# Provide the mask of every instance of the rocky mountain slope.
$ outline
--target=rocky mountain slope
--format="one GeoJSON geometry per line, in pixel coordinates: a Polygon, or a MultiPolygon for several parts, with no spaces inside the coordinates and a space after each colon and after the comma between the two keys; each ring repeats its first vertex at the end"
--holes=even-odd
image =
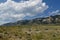
{"type": "Polygon", "coordinates": [[[20,20],[16,22],[12,23],[3,24],[2,26],[12,26],[17,25],[21,25],[34,24],[60,24],[60,15],[54,15],[56,16],[51,16],[43,18],[37,18],[29,20],[20,20]]]}

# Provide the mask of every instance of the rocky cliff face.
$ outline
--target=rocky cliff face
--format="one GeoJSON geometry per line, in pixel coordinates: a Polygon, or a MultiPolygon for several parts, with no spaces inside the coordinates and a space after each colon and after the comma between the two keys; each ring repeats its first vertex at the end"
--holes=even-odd
{"type": "Polygon", "coordinates": [[[22,25],[35,24],[60,24],[60,15],[54,15],[56,16],[51,16],[44,18],[37,18],[30,20],[21,20],[13,23],[9,23],[2,25],[5,26],[9,26],[18,25],[22,25]]]}

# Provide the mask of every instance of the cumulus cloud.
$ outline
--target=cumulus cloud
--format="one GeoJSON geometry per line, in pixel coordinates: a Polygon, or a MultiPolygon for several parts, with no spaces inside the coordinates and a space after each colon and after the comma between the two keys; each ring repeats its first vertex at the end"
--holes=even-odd
{"type": "Polygon", "coordinates": [[[31,0],[25,1],[23,0],[19,2],[16,2],[12,0],[8,0],[4,3],[0,3],[0,21],[1,23],[4,22],[2,23],[6,22],[10,22],[20,20],[27,16],[35,16],[37,14],[44,12],[48,7],[49,6],[45,4],[47,3],[43,2],[43,0],[31,0]]]}

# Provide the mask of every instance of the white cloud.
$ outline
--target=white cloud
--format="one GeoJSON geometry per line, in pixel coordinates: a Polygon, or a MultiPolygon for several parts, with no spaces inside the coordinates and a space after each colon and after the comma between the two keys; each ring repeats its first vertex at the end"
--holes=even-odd
{"type": "Polygon", "coordinates": [[[48,15],[52,15],[52,16],[56,15],[60,15],[60,10],[56,10],[48,13],[50,14],[48,15]]]}
{"type": "Polygon", "coordinates": [[[42,2],[42,0],[34,0],[24,1],[18,2],[18,3],[11,0],[7,0],[5,3],[1,3],[0,6],[0,21],[1,23],[4,22],[2,23],[6,22],[10,22],[20,20],[27,16],[34,16],[39,13],[41,13],[47,9],[49,7],[45,4],[47,3],[42,2]]]}

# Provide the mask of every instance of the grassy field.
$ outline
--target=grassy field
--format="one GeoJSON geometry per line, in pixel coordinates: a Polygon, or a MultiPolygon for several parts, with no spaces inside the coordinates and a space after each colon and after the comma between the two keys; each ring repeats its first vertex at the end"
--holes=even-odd
{"type": "Polygon", "coordinates": [[[22,25],[20,26],[11,26],[5,27],[7,26],[3,27],[5,26],[1,27],[0,28],[0,40],[60,40],[60,25],[22,25]]]}

